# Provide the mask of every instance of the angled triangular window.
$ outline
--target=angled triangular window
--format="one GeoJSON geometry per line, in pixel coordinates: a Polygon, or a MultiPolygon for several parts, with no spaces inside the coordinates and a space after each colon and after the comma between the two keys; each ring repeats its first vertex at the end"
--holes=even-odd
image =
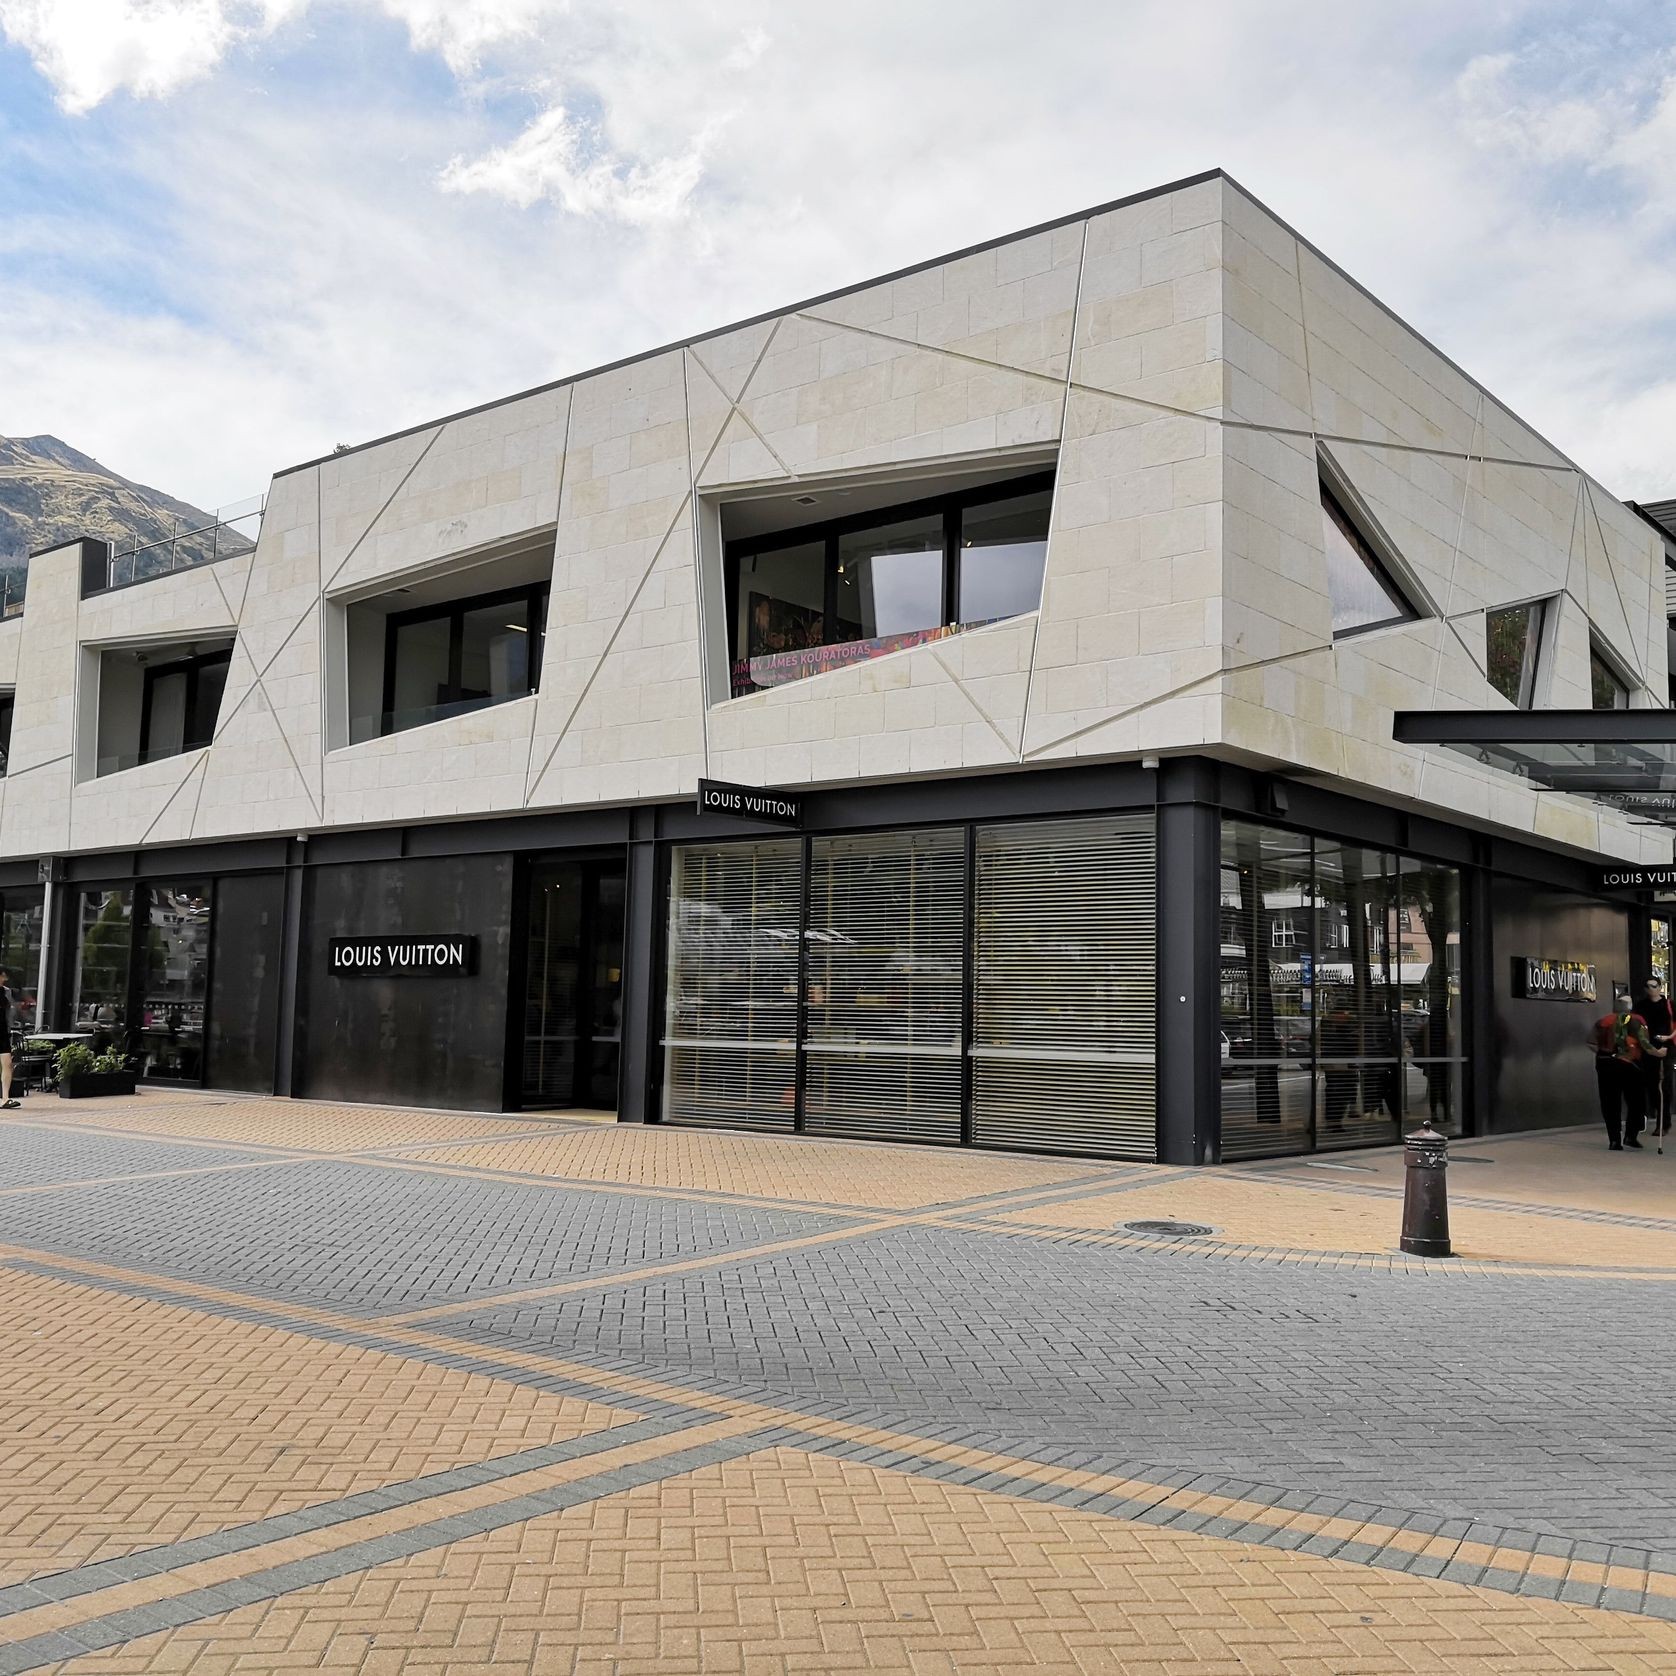
{"type": "Polygon", "coordinates": [[[1374,547],[1324,478],[1320,487],[1333,630],[1335,637],[1415,619],[1419,614],[1407,600],[1374,547]]]}

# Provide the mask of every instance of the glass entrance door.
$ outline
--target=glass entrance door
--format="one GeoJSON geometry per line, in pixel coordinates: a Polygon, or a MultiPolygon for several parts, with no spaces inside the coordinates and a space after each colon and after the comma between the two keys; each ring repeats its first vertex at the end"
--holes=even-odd
{"type": "Polygon", "coordinates": [[[620,858],[601,859],[541,859],[529,871],[522,1102],[524,1107],[616,1109],[618,1099],[625,870],[620,858]]]}

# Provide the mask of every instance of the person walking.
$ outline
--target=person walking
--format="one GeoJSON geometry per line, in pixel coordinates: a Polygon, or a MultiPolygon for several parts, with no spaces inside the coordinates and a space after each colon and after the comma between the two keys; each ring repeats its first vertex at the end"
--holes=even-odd
{"type": "Polygon", "coordinates": [[[16,1000],[11,988],[11,974],[5,969],[0,967],[0,1109],[16,1109],[21,1103],[12,1096],[13,1068],[12,1031],[17,1012],[16,1000]]]}
{"type": "Polygon", "coordinates": [[[1654,1047],[1643,1020],[1634,1010],[1633,998],[1626,992],[1617,996],[1615,1011],[1598,1019],[1589,1038],[1595,1053],[1597,1087],[1610,1150],[1639,1149],[1647,1086],[1643,1061],[1648,1056],[1663,1057],[1669,1050],[1654,1047]]]}
{"type": "Polygon", "coordinates": [[[1654,1046],[1666,1050],[1663,1057],[1648,1056],[1644,1063],[1647,1077],[1646,1096],[1648,1123],[1653,1133],[1669,1133],[1671,1125],[1672,1080],[1676,1070],[1676,1059],[1668,1051],[1676,1035],[1676,1012],[1660,978],[1655,974],[1646,980],[1643,995],[1634,1010],[1643,1021],[1654,1046]]]}

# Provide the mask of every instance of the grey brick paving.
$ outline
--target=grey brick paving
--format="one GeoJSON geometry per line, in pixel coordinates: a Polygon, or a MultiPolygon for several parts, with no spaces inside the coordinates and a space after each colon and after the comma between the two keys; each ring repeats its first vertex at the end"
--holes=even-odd
{"type": "Polygon", "coordinates": [[[3,1201],[5,1238],[47,1252],[76,1256],[273,1297],[371,1314],[460,1301],[554,1281],[595,1276],[847,1226],[849,1220],[784,1210],[540,1187],[304,1159],[250,1173],[110,1184],[3,1201]]]}
{"type": "Polygon", "coordinates": [[[562,1344],[570,1355],[823,1411],[863,1415],[903,1429],[1108,1472],[1115,1460],[1225,1474],[1286,1490],[1353,1498],[1399,1523],[1419,1513],[1668,1551],[1676,1534],[1676,1480],[1663,1419],[1676,1383],[1676,1356],[1665,1291],[1607,1281],[1504,1278],[1449,1284],[1421,1277],[1187,1262],[1164,1255],[927,1229],[900,1229],[844,1244],[579,1297],[488,1309],[451,1326],[475,1343],[562,1344]]]}
{"type": "MultiPolygon", "coordinates": [[[[227,1165],[248,1165],[257,1158],[254,1153],[87,1133],[7,1125],[0,1146],[0,1188],[42,1187],[51,1184],[181,1169],[204,1169],[227,1165]]],[[[12,1227],[16,1208],[8,1205],[0,1225],[12,1227]]],[[[53,1114],[30,1112],[24,1116],[49,1121],[53,1114]]]]}

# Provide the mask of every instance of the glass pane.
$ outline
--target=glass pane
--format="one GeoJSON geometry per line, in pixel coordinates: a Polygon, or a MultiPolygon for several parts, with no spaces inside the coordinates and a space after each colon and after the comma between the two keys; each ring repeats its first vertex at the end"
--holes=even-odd
{"type": "Polygon", "coordinates": [[[966,626],[1033,612],[1040,604],[1052,496],[1050,490],[963,510],[958,558],[959,594],[958,621],[966,626]]]}
{"type": "Polygon", "coordinates": [[[0,777],[6,773],[9,760],[15,705],[15,696],[8,694],[0,697],[0,777]]]}
{"type": "Polygon", "coordinates": [[[815,839],[812,852],[806,961],[807,989],[805,1111],[809,1130],[867,1137],[959,1142],[961,1131],[961,1036],[964,983],[965,839],[962,829],[815,839]]]}
{"type": "Polygon", "coordinates": [[[1402,909],[1399,923],[1398,968],[1404,1053],[1420,1059],[1457,1058],[1463,1053],[1461,1028],[1462,938],[1460,875],[1453,867],[1405,859],[1402,865],[1402,909]]]}
{"type": "Polygon", "coordinates": [[[188,676],[184,669],[153,677],[149,684],[144,760],[155,761],[181,753],[185,738],[188,676]]]}
{"type": "Polygon", "coordinates": [[[1403,1066],[1397,1061],[1373,1062],[1351,1062],[1323,1059],[1318,1064],[1316,1076],[1317,1099],[1316,1138],[1319,1149],[1392,1143],[1400,1137],[1403,1066]]]}
{"type": "Polygon", "coordinates": [[[3,915],[0,919],[0,965],[8,974],[14,1005],[14,1023],[27,1033],[37,1025],[37,989],[39,973],[42,926],[42,892],[38,890],[5,891],[3,915]]]}
{"type": "Polygon", "coordinates": [[[581,868],[573,862],[533,867],[530,882],[522,1092],[526,1105],[567,1107],[574,1103],[575,1092],[582,923],[581,868]]]}
{"type": "MultiPolygon", "coordinates": [[[[844,535],[838,542],[837,619],[832,637],[836,641],[874,641],[905,636],[899,643],[907,645],[942,626],[944,521],[938,514],[844,535]]],[[[893,645],[877,647],[880,652],[897,648],[893,645]]]]}
{"type": "Polygon", "coordinates": [[[527,600],[521,599],[500,605],[477,608],[463,612],[460,685],[453,698],[460,703],[495,702],[525,696],[530,690],[530,661],[529,610],[527,600]]]}
{"type": "Polygon", "coordinates": [[[1628,708],[1628,691],[1599,653],[1590,651],[1591,704],[1594,709],[1628,708]]]}
{"type": "Polygon", "coordinates": [[[583,1093],[588,1103],[602,1110],[618,1108],[622,1014],[622,976],[626,897],[624,874],[620,866],[602,867],[596,874],[589,957],[591,1051],[588,1056],[583,1093]]]}
{"type": "Polygon", "coordinates": [[[149,911],[143,935],[138,1042],[143,1075],[194,1081],[201,1077],[211,928],[210,886],[206,880],[148,886],[149,911]]]}
{"type": "Polygon", "coordinates": [[[449,686],[451,619],[445,616],[401,625],[395,632],[391,714],[387,721],[387,731],[395,731],[436,718],[438,707],[447,704],[452,696],[449,686]]]}
{"type": "Polygon", "coordinates": [[[670,885],[665,1026],[665,1114],[670,1120],[780,1129],[792,1127],[795,1099],[798,952],[802,893],[802,845],[797,839],[680,847],[675,851],[670,885]]]}
{"type": "Polygon", "coordinates": [[[89,1033],[96,1052],[124,1041],[123,1027],[127,1020],[127,994],[131,936],[132,892],[128,887],[110,891],[96,890],[80,892],[77,907],[77,945],[71,1028],[89,1033]]]}
{"type": "Polygon", "coordinates": [[[1333,633],[1404,620],[1413,614],[1384,576],[1383,568],[1371,547],[1355,528],[1348,515],[1323,485],[1321,496],[1333,633]]]}
{"type": "Polygon", "coordinates": [[[831,666],[824,658],[825,544],[818,542],[740,558],[737,571],[737,618],[733,626],[732,696],[797,680],[831,666]]]}
{"type": "Polygon", "coordinates": [[[208,745],[213,738],[229,670],[230,657],[199,666],[193,703],[183,744],[186,750],[208,745]]]}
{"type": "Polygon", "coordinates": [[[1513,607],[1488,613],[1486,619],[1487,643],[1487,673],[1490,683],[1513,703],[1521,707],[1530,707],[1534,684],[1536,655],[1540,634],[1541,604],[1513,607]]]}
{"type": "Polygon", "coordinates": [[[1664,985],[1668,993],[1671,983],[1671,921],[1667,918],[1654,917],[1651,921],[1651,939],[1650,970],[1664,985]]]}
{"type": "Polygon", "coordinates": [[[1311,1073],[1314,992],[1310,839],[1244,822],[1223,823],[1220,876],[1220,963],[1223,1157],[1234,1158],[1307,1149],[1310,1143],[1311,1073]]]}
{"type": "Polygon", "coordinates": [[[1463,1060],[1446,1061],[1410,1060],[1403,1065],[1403,1121],[1405,1133],[1427,1121],[1442,1133],[1456,1135],[1461,1133],[1462,1092],[1464,1072],[1463,1060]]]}

